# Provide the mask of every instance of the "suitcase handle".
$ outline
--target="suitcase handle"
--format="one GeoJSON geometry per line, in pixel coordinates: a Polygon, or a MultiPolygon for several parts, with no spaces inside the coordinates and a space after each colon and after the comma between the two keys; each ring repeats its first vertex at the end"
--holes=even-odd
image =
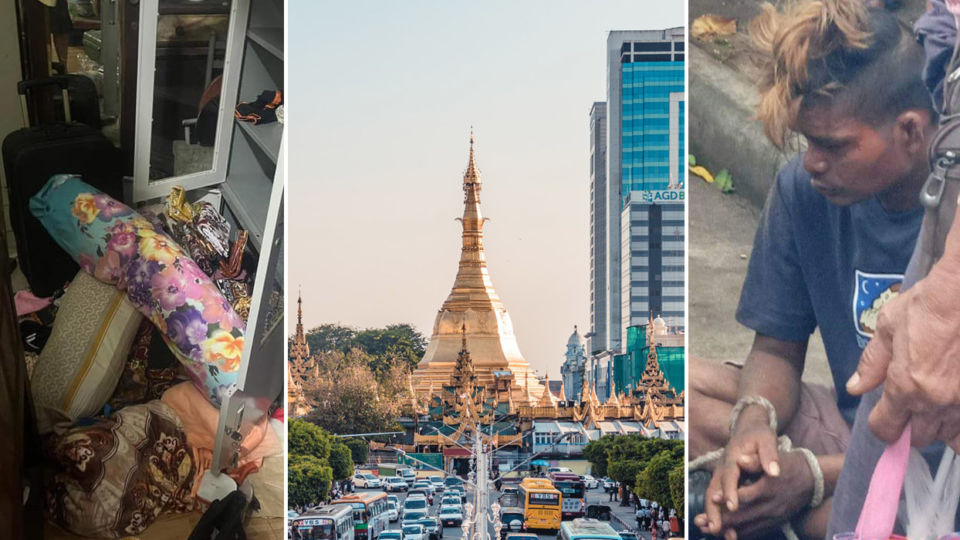
{"type": "Polygon", "coordinates": [[[26,125],[30,126],[30,119],[26,96],[28,89],[54,85],[60,87],[63,99],[64,117],[66,124],[72,121],[70,112],[68,88],[69,84],[69,77],[62,75],[19,81],[17,84],[17,91],[21,98],[22,115],[26,125]]]}
{"type": "Polygon", "coordinates": [[[27,90],[37,87],[48,86],[54,85],[58,86],[63,90],[68,89],[69,83],[69,78],[62,75],[19,81],[17,84],[18,95],[26,95],[27,90]]]}

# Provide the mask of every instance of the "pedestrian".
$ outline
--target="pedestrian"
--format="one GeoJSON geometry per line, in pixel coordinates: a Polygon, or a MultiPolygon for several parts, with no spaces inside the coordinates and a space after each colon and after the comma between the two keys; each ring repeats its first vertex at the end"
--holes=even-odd
{"type": "Polygon", "coordinates": [[[637,528],[639,531],[642,527],[643,521],[643,509],[639,508],[637,508],[635,515],[636,516],[637,528]]]}

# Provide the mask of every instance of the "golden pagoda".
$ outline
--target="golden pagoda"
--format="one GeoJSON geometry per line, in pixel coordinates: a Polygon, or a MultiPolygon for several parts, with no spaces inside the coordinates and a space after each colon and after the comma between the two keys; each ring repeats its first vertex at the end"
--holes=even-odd
{"type": "Polygon", "coordinates": [[[290,358],[295,358],[306,359],[310,358],[310,350],[304,334],[302,320],[302,296],[298,293],[298,310],[296,330],[293,342],[290,345],[289,352],[290,358]]]}
{"type": "Polygon", "coordinates": [[[290,362],[288,368],[288,414],[294,417],[304,416],[309,410],[310,406],[304,393],[304,383],[313,365],[310,360],[310,350],[304,334],[302,320],[302,298],[298,292],[298,310],[296,332],[293,340],[289,347],[290,362]]]}
{"type": "Polygon", "coordinates": [[[442,386],[448,383],[456,365],[460,351],[469,346],[477,385],[494,391],[498,381],[510,380],[508,399],[514,407],[535,404],[542,395],[543,387],[520,352],[507,311],[493,287],[487,268],[483,246],[483,219],[480,208],[481,180],[474,159],[474,140],[471,132],[468,165],[463,178],[464,210],[462,218],[462,245],[458,271],[452,290],[437,314],[429,344],[413,375],[413,384],[417,392],[429,392],[432,386],[442,386]],[[504,378],[505,371],[513,377],[504,378]]]}

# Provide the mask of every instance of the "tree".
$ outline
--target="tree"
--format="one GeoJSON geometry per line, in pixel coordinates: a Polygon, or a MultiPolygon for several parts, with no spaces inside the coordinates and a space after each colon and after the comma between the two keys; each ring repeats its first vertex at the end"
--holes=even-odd
{"type": "Polygon", "coordinates": [[[360,347],[374,358],[374,362],[371,366],[375,373],[382,374],[388,370],[393,360],[399,360],[412,370],[423,356],[428,342],[425,337],[408,324],[394,324],[382,329],[377,328],[364,330],[356,334],[354,345],[360,347]]]}
{"type": "Polygon", "coordinates": [[[338,351],[345,353],[355,346],[356,331],[354,329],[336,324],[324,324],[307,331],[306,340],[310,350],[314,353],[338,351]]]}
{"type": "Polygon", "coordinates": [[[332,444],[330,436],[317,426],[301,419],[291,421],[288,428],[288,455],[296,455],[311,456],[323,462],[327,461],[330,455],[332,444]]]}
{"type": "Polygon", "coordinates": [[[305,455],[291,455],[288,467],[288,496],[290,505],[297,506],[311,506],[325,500],[328,496],[332,483],[333,475],[331,467],[316,457],[305,455]]]}
{"type": "Polygon", "coordinates": [[[613,443],[614,436],[607,435],[588,443],[583,450],[583,454],[585,458],[592,466],[591,471],[594,476],[607,476],[607,452],[613,443]]]}
{"type": "Polygon", "coordinates": [[[339,481],[345,481],[353,475],[354,469],[352,455],[350,448],[339,440],[335,440],[330,454],[329,461],[332,471],[333,479],[339,481]]]}
{"type": "Polygon", "coordinates": [[[678,465],[682,466],[682,460],[678,463],[672,456],[670,450],[665,450],[650,460],[646,467],[636,476],[636,486],[634,490],[638,497],[649,499],[657,502],[662,506],[669,508],[677,508],[672,497],[669,480],[669,475],[678,465]]]}
{"type": "Polygon", "coordinates": [[[353,463],[358,464],[366,463],[369,453],[369,443],[365,440],[357,438],[347,438],[343,441],[349,448],[352,454],[353,463]]]}
{"type": "Polygon", "coordinates": [[[685,499],[685,467],[682,463],[677,465],[674,469],[670,471],[669,476],[670,493],[673,500],[678,517],[684,519],[685,499]]]}
{"type": "Polygon", "coordinates": [[[628,459],[622,459],[608,463],[607,471],[611,479],[621,483],[627,489],[631,490],[636,483],[637,476],[643,469],[640,461],[628,459]]]}
{"type": "Polygon", "coordinates": [[[335,434],[364,433],[399,430],[396,420],[400,413],[402,404],[408,397],[402,386],[393,381],[388,385],[380,385],[369,366],[371,356],[358,349],[354,349],[347,355],[339,352],[323,353],[318,358],[318,374],[316,378],[304,382],[304,394],[313,408],[306,419],[335,434]]]}
{"type": "Polygon", "coordinates": [[[334,353],[348,355],[356,348],[366,354],[369,367],[381,382],[385,382],[394,365],[399,364],[408,373],[413,369],[425,353],[428,340],[410,324],[396,324],[381,328],[370,328],[360,331],[336,324],[325,324],[309,330],[305,336],[313,356],[334,353]]]}

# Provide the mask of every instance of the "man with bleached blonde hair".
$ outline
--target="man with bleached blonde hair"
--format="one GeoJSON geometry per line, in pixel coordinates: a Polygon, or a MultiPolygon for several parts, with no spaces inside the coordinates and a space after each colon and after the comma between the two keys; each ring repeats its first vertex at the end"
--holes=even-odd
{"type": "Polygon", "coordinates": [[[924,53],[889,12],[866,7],[861,0],[818,0],[788,4],[781,12],[767,4],[750,29],[759,48],[762,72],[758,113],[770,141],[784,149],[797,133],[806,139],[807,149],[780,170],[769,194],[758,229],[737,312],[737,320],[755,332],[755,340],[742,368],[692,360],[689,369],[691,378],[690,457],[703,456],[721,447],[696,525],[705,532],[727,538],[769,538],[772,531],[788,529],[802,537],[823,539],[830,513],[832,493],[842,466],[858,401],[844,387],[873,331],[861,315],[876,306],[876,299],[894,297],[910,257],[923,214],[917,196],[929,172],[925,147],[938,119],[919,73],[924,53]],[[821,332],[837,394],[801,382],[808,340],[815,328],[821,332]]]}

